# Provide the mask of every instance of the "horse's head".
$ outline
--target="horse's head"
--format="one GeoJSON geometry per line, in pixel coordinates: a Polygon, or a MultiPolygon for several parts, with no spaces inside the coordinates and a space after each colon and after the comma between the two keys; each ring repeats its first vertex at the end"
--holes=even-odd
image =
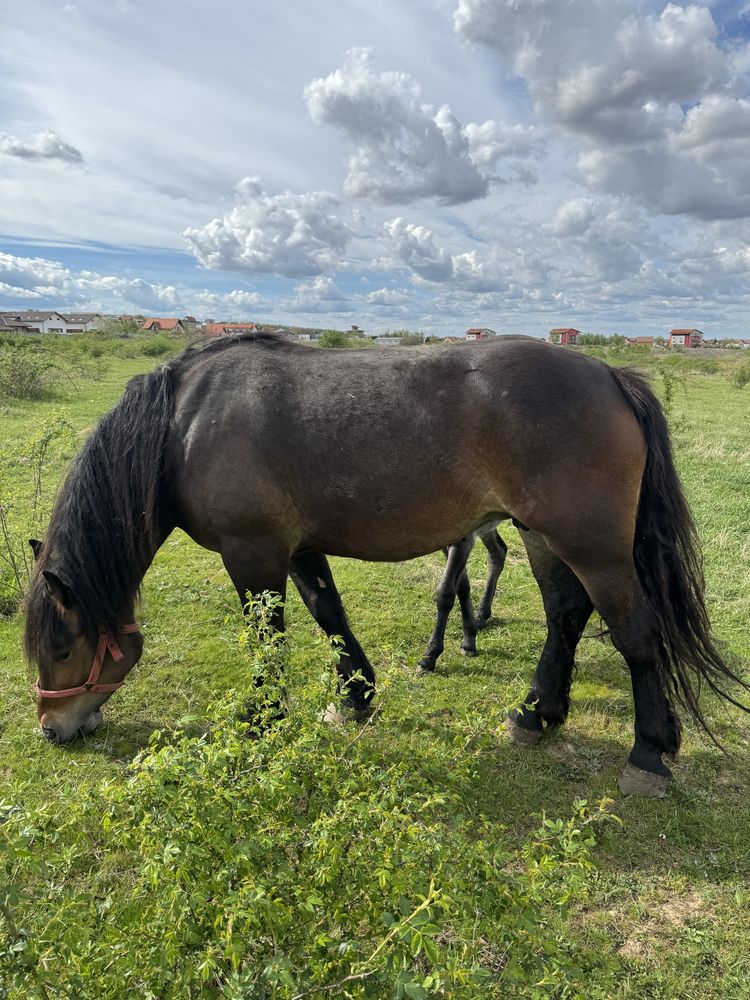
{"type": "MultiPolygon", "coordinates": [[[[136,624],[128,622],[114,634],[93,632],[83,626],[76,600],[75,585],[46,566],[35,574],[28,596],[25,640],[26,656],[39,667],[36,690],[39,725],[44,737],[55,743],[66,743],[79,733],[88,734],[94,731],[102,719],[101,706],[123,682],[125,677],[141,656],[144,641],[136,624]]],[[[31,545],[38,559],[42,544],[34,541],[31,545]]]]}

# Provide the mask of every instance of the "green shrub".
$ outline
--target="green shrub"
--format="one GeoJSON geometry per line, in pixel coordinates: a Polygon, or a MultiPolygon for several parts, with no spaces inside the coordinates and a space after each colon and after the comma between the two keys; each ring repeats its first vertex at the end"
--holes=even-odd
{"type": "Polygon", "coordinates": [[[737,368],[733,375],[732,380],[733,384],[738,388],[744,388],[750,381],[750,364],[745,364],[738,368],[737,368]]]}
{"type": "Polygon", "coordinates": [[[95,378],[101,375],[101,367],[86,359],[77,352],[70,350],[68,345],[60,347],[48,334],[44,340],[38,337],[6,338],[0,341],[0,397],[33,400],[38,400],[63,389],[75,388],[78,380],[84,377],[95,378]]]}
{"type": "Polygon", "coordinates": [[[238,720],[229,700],[216,707],[209,732],[157,734],[131,767],[128,780],[108,783],[83,801],[67,803],[60,819],[49,808],[26,813],[14,801],[6,803],[0,837],[5,859],[0,871],[0,909],[7,931],[0,953],[0,971],[9,998],[68,996],[84,1000],[117,1000],[134,995],[162,1000],[202,997],[230,1000],[287,1000],[324,992],[347,998],[478,998],[585,996],[585,975],[596,960],[562,931],[565,910],[585,895],[594,822],[604,814],[578,801],[571,820],[547,820],[515,851],[503,831],[480,816],[469,817],[457,787],[471,778],[488,739],[478,733],[469,745],[462,731],[450,772],[451,788],[437,788],[414,760],[386,760],[367,744],[367,729],[330,729],[321,722],[325,682],[282,720],[275,719],[284,646],[268,629],[268,601],[250,607],[253,637],[244,641],[255,674],[267,677],[267,684],[249,690],[253,723],[238,720]]]}
{"type": "Polygon", "coordinates": [[[28,542],[29,536],[41,536],[49,515],[47,490],[45,480],[46,464],[50,450],[54,443],[69,445],[73,438],[73,428],[64,413],[60,411],[39,424],[34,433],[20,450],[10,453],[0,453],[0,463],[8,470],[12,465],[22,468],[22,476],[5,475],[0,482],[0,615],[9,615],[16,611],[26,589],[32,565],[32,554],[28,542]]]}
{"type": "Polygon", "coordinates": [[[144,342],[140,345],[140,352],[143,356],[150,357],[161,357],[170,354],[176,353],[183,345],[163,336],[152,337],[144,342]]]}

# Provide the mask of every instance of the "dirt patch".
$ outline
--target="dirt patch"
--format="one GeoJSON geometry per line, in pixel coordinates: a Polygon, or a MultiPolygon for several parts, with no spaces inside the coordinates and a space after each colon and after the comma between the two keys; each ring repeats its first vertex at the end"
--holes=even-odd
{"type": "Polygon", "coordinates": [[[695,890],[691,890],[684,895],[673,895],[668,899],[654,905],[645,921],[629,935],[617,951],[618,955],[628,959],[642,959],[665,944],[664,931],[677,931],[708,915],[708,906],[695,890]]]}

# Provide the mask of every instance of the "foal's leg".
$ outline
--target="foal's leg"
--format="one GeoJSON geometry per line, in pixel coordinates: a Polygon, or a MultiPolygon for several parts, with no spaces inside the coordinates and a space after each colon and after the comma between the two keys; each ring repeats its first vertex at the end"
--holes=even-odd
{"type": "Polygon", "coordinates": [[[474,543],[474,538],[471,534],[450,546],[446,567],[436,592],[437,617],[435,627],[424,656],[419,665],[423,671],[434,671],[437,659],[443,651],[446,625],[448,617],[460,588],[464,627],[464,638],[461,649],[468,655],[474,655],[476,651],[475,643],[476,627],[471,606],[469,582],[466,573],[466,564],[474,543]]]}
{"type": "Polygon", "coordinates": [[[310,613],[328,636],[340,636],[345,646],[340,650],[338,667],[339,689],[345,696],[345,703],[359,711],[367,710],[371,706],[375,690],[375,675],[373,669],[351,629],[326,557],[322,554],[311,552],[293,555],[290,566],[290,575],[310,613]],[[361,675],[361,680],[354,676],[361,675]]]}
{"type": "Polygon", "coordinates": [[[481,629],[485,626],[491,615],[493,601],[495,597],[498,579],[503,570],[507,553],[507,546],[494,527],[478,536],[486,547],[489,557],[488,576],[484,593],[480,603],[476,617],[476,629],[481,629]]]}
{"type": "Polygon", "coordinates": [[[584,587],[565,563],[552,553],[540,535],[532,531],[523,531],[522,536],[535,577],[542,593],[548,632],[543,652],[531,682],[531,688],[524,704],[534,705],[531,709],[523,707],[511,714],[511,736],[517,744],[528,745],[537,742],[542,734],[544,726],[558,726],[564,722],[569,709],[569,693],[572,677],[575,650],[592,610],[592,603],[584,587]]]}

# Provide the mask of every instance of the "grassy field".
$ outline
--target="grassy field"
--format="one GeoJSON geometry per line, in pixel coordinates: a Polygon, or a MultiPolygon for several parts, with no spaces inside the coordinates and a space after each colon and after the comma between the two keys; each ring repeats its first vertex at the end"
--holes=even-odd
{"type": "MultiPolygon", "coordinates": [[[[379,674],[380,711],[368,727],[331,736],[359,760],[402,768],[407,778],[456,795],[436,812],[436,823],[455,836],[458,816],[467,820],[457,834],[471,840],[474,821],[481,821],[509,851],[517,850],[545,813],[549,817],[570,817],[576,800],[614,799],[611,809],[622,821],[598,827],[587,882],[556,932],[563,946],[579,955],[585,981],[521,987],[501,984],[502,963],[491,963],[492,939],[469,942],[497,972],[497,982],[444,996],[579,996],[589,998],[750,998],[750,721],[738,711],[707,698],[707,715],[728,752],[726,756],[689,725],[670,794],[662,801],[621,798],[615,785],[632,742],[632,701],[625,663],[605,640],[585,637],[579,648],[569,723],[531,751],[512,748],[500,724],[504,710],[524,695],[544,638],[542,604],[515,530],[506,524],[502,532],[510,548],[492,620],[479,638],[480,657],[470,661],[459,655],[460,621],[452,616],[445,653],[434,676],[419,677],[415,669],[433,624],[432,594],[443,567],[440,554],[394,566],[333,560],[333,569],[355,631],[379,674]]],[[[44,805],[63,819],[71,803],[105,782],[125,783],[128,763],[155,731],[169,725],[199,726],[217,696],[241,686],[242,663],[234,641],[234,592],[218,559],[177,531],[162,548],[145,580],[140,617],[147,643],[141,664],[108,707],[105,723],[92,738],[63,749],[47,745],[37,733],[29,672],[20,655],[21,615],[0,618],[0,770],[4,802],[34,810],[44,805]]],[[[737,663],[750,662],[750,390],[733,385],[732,373],[741,360],[721,358],[703,372],[690,362],[674,362],[673,376],[656,376],[657,389],[667,390],[679,466],[704,545],[710,610],[716,633],[737,663]]],[[[59,397],[36,401],[0,400],[3,493],[28,489],[28,441],[37,426],[62,411],[73,432],[50,442],[43,479],[51,494],[75,451],[101,414],[117,400],[128,376],[154,367],[153,358],[107,358],[107,374],[59,397]]],[[[286,604],[290,649],[287,675],[292,705],[326,694],[317,679],[330,656],[295,592],[286,604]]],[[[470,569],[476,596],[483,585],[485,566],[481,545],[472,554],[470,569]]],[[[356,993],[353,983],[323,996],[391,996],[391,992],[356,993]]],[[[117,869],[99,841],[93,867],[117,869]]],[[[289,997],[282,983],[277,992],[236,994],[249,997],[289,997]]]]}

